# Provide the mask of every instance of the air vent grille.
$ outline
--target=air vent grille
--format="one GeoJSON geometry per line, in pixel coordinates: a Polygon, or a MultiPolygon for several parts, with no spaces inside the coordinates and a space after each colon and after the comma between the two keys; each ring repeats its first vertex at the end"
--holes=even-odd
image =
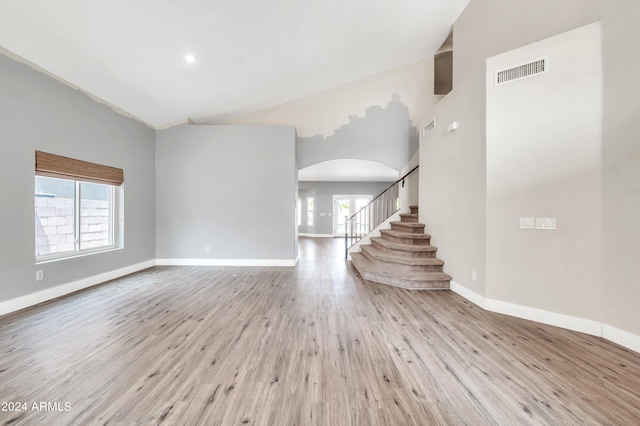
{"type": "Polygon", "coordinates": [[[541,74],[547,72],[548,68],[548,62],[546,58],[543,58],[532,62],[517,66],[502,70],[496,72],[495,86],[496,86],[519,80],[541,74]]]}
{"type": "Polygon", "coordinates": [[[424,126],[423,129],[422,135],[424,136],[431,131],[436,127],[436,122],[434,118],[433,120],[424,126]]]}

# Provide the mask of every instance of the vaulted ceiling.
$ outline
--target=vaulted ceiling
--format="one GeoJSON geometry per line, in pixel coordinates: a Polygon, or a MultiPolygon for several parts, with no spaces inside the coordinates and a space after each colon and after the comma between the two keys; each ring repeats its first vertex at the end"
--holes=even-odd
{"type": "Polygon", "coordinates": [[[115,0],[96,2],[81,0],[3,0],[0,4],[0,46],[8,51],[154,127],[161,127],[190,119],[216,122],[291,100],[433,55],[451,30],[451,26],[469,0],[132,0],[115,0]],[[185,55],[195,55],[195,62],[186,62],[185,55]]]}

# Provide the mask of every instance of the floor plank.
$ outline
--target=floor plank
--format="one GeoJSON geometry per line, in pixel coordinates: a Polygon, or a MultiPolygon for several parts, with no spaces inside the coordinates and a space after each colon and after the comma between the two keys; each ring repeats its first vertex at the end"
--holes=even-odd
{"type": "Polygon", "coordinates": [[[77,424],[258,425],[389,425],[640,424],[640,355],[599,338],[497,314],[486,312],[452,292],[415,292],[363,282],[341,255],[341,240],[301,238],[301,262],[296,268],[256,267],[157,267],[0,318],[0,402],[27,402],[27,412],[0,411],[0,424],[27,425],[77,424]],[[31,409],[43,402],[51,404],[41,411],[31,409]]]}

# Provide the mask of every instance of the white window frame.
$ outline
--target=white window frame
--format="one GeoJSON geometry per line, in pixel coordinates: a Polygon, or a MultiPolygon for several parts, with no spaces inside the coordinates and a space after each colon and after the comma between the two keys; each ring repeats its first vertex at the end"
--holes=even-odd
{"type": "MultiPolygon", "coordinates": [[[[81,249],[80,235],[81,225],[81,183],[86,181],[76,180],[71,180],[75,183],[74,208],[74,232],[75,238],[73,251],[69,250],[63,252],[40,255],[35,254],[36,265],[37,264],[58,260],[73,258],[98,253],[115,250],[123,247],[123,222],[124,222],[122,205],[123,195],[123,185],[117,186],[109,185],[111,194],[110,199],[111,222],[110,227],[111,238],[112,244],[105,246],[85,249],[81,249]]],[[[34,252],[36,251],[34,246],[34,252]]]]}
{"type": "MultiPolygon", "coordinates": [[[[333,219],[332,223],[333,229],[333,235],[339,237],[345,236],[344,230],[338,232],[338,220],[340,219],[340,215],[338,213],[338,199],[349,199],[350,201],[349,217],[356,212],[355,207],[355,203],[356,199],[367,199],[370,203],[373,199],[373,195],[369,194],[358,194],[360,195],[348,194],[339,195],[333,194],[333,219]]],[[[346,225],[346,219],[345,221],[345,227],[346,225]]]]}
{"type": "Polygon", "coordinates": [[[305,208],[306,206],[305,213],[305,223],[307,227],[311,227],[315,226],[315,202],[314,197],[306,197],[305,208]]]}

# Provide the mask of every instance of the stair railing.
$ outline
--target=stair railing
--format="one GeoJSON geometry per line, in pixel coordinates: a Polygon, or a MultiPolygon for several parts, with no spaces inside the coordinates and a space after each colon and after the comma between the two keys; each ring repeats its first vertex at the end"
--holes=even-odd
{"type": "Polygon", "coordinates": [[[348,250],[365,236],[370,233],[386,220],[399,210],[399,198],[400,188],[404,186],[407,177],[420,167],[418,165],[392,184],[368,204],[356,212],[351,216],[345,216],[345,259],[348,259],[348,250]]]}

